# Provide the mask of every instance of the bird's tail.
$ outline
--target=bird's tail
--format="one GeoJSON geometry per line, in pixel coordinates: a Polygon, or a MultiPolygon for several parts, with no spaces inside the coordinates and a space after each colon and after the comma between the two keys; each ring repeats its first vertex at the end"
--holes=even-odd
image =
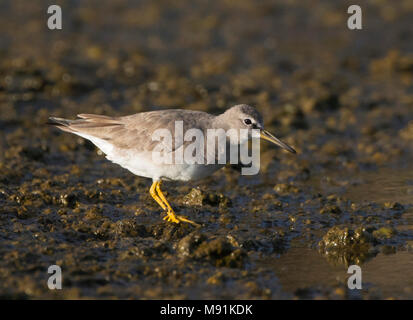
{"type": "Polygon", "coordinates": [[[48,125],[52,125],[64,131],[71,132],[73,133],[73,129],[69,127],[75,122],[78,120],[70,120],[62,118],[53,117],[49,117],[48,121],[45,123],[48,125]]]}
{"type": "Polygon", "coordinates": [[[49,121],[46,123],[55,126],[64,131],[74,133],[78,132],[82,133],[97,133],[91,131],[98,131],[106,127],[110,127],[119,126],[123,125],[119,119],[100,115],[84,114],[80,114],[77,116],[81,119],[72,120],[61,118],[53,117],[49,117],[49,121]]]}

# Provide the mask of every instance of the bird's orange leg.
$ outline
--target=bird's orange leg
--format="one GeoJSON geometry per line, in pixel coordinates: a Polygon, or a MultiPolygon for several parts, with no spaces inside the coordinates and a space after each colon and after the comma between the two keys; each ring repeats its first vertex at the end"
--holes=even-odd
{"type": "Polygon", "coordinates": [[[157,195],[161,200],[166,207],[165,210],[167,210],[167,216],[164,217],[164,220],[177,223],[182,222],[180,221],[190,223],[196,226],[200,226],[198,224],[182,216],[176,215],[166,198],[160,189],[161,181],[157,181],[159,182],[154,182],[157,195]]]}
{"type": "Polygon", "coordinates": [[[167,210],[167,208],[166,206],[159,197],[156,192],[156,187],[159,182],[155,180],[151,186],[150,190],[149,190],[152,197],[162,208],[163,210],[167,210]]]}

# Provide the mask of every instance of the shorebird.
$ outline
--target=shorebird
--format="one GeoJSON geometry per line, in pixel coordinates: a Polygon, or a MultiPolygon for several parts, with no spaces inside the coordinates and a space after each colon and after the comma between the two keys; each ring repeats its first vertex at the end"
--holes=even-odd
{"type": "MultiPolygon", "coordinates": [[[[81,119],[72,120],[50,117],[48,123],[53,125],[64,131],[72,133],[89,140],[94,144],[105,154],[107,159],[127,169],[135,175],[151,178],[153,182],[149,191],[152,197],[166,213],[164,220],[176,223],[187,222],[196,225],[196,223],[182,216],[176,214],[161,190],[162,180],[187,181],[200,179],[210,175],[225,165],[221,164],[177,163],[163,164],[153,161],[152,153],[159,141],[153,141],[153,134],[158,129],[165,129],[170,131],[173,137],[176,129],[175,125],[178,121],[182,123],[184,131],[193,128],[197,129],[204,133],[209,129],[239,130],[246,129],[250,131],[254,129],[258,130],[260,138],[267,140],[292,153],[297,153],[294,149],[280,140],[264,129],[262,116],[254,107],[243,104],[231,107],[221,114],[216,116],[205,112],[179,109],[171,109],[138,113],[132,115],[117,117],[89,114],[80,114],[76,116],[81,119]]],[[[174,137],[173,145],[166,151],[174,154],[188,143],[182,139],[178,143],[174,137]]]]}

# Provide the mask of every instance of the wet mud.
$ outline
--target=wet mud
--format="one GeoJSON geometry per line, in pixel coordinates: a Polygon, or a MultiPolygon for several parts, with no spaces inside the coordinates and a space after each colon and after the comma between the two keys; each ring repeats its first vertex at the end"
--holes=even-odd
{"type": "Polygon", "coordinates": [[[347,30],[347,3],[343,1],[287,1],[283,3],[268,1],[58,1],[63,10],[63,31],[50,31],[46,25],[46,1],[4,1],[0,5],[0,298],[195,299],[360,299],[413,298],[413,152],[413,5],[408,1],[365,1],[361,5],[365,12],[362,31],[347,30]],[[79,113],[123,115],[144,111],[176,107],[219,113],[238,102],[255,105],[264,116],[266,127],[299,151],[296,156],[261,142],[261,171],[257,176],[241,176],[238,168],[228,166],[199,182],[181,183],[165,182],[163,188],[176,211],[202,225],[174,224],[163,221],[164,214],[149,194],[150,180],[136,176],[111,163],[89,142],[45,125],[48,116],[72,118],[79,113]],[[349,290],[347,268],[353,264],[361,266],[363,273],[363,290],[349,290]],[[60,265],[63,273],[63,290],[48,290],[49,265],[60,265]]]}

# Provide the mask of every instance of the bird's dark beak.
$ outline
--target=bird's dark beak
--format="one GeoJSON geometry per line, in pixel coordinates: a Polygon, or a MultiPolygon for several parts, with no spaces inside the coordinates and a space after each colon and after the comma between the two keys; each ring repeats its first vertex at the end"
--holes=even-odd
{"type": "Polygon", "coordinates": [[[288,145],[277,138],[267,131],[263,129],[260,132],[260,138],[267,140],[284,149],[290,152],[295,154],[296,152],[293,148],[288,145]]]}

